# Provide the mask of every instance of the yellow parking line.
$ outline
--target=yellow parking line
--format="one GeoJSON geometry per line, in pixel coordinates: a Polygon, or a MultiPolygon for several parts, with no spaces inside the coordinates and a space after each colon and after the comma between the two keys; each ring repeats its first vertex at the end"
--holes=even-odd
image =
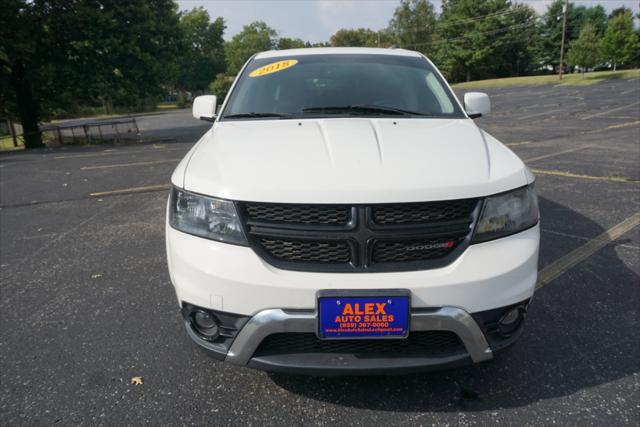
{"type": "Polygon", "coordinates": [[[560,258],[541,270],[538,275],[538,280],[536,286],[537,290],[548,284],[561,275],[582,261],[589,257],[608,244],[616,240],[640,224],[640,212],[636,213],[603,233],[560,258]]]}
{"type": "Polygon", "coordinates": [[[590,148],[594,146],[594,144],[590,144],[581,147],[569,149],[561,151],[554,153],[543,155],[523,160],[526,162],[531,162],[540,160],[557,156],[590,148]]]}
{"type": "Polygon", "coordinates": [[[586,116],[582,117],[581,120],[586,120],[591,118],[598,117],[609,114],[610,113],[628,108],[640,104],[640,102],[636,102],[631,104],[611,109],[586,116]]]}
{"type": "MultiPolygon", "coordinates": [[[[635,121],[627,122],[608,126],[575,134],[574,136],[586,134],[599,133],[622,128],[638,125],[640,124],[640,119],[635,121]]],[[[554,138],[546,140],[530,141],[526,141],[510,143],[504,144],[509,147],[514,146],[524,145],[534,143],[542,143],[559,139],[567,138],[563,135],[562,137],[554,138]]]]}
{"type": "Polygon", "coordinates": [[[101,152],[84,154],[71,155],[55,156],[54,159],[61,159],[84,158],[99,157],[103,156],[114,155],[118,155],[138,153],[150,153],[162,151],[162,152],[173,151],[189,151],[184,148],[170,148],[154,147],[153,149],[131,150],[106,150],[101,152]]]}
{"type": "Polygon", "coordinates": [[[170,189],[172,185],[166,184],[162,184],[160,185],[155,185],[138,187],[134,187],[101,192],[90,193],[90,196],[95,197],[99,197],[113,195],[118,195],[136,193],[155,191],[166,190],[170,189]]]}
{"type": "Polygon", "coordinates": [[[535,174],[550,175],[566,177],[602,181],[620,182],[631,183],[636,183],[640,182],[640,181],[631,179],[624,177],[617,177],[613,176],[609,177],[603,176],[594,176],[574,173],[556,170],[539,169],[535,168],[531,168],[531,171],[535,173],[535,174]]]}
{"type": "Polygon", "coordinates": [[[542,116],[552,114],[563,111],[562,109],[556,109],[554,110],[550,110],[543,112],[528,115],[520,117],[517,117],[516,120],[527,120],[533,118],[542,116]]]}
{"type": "Polygon", "coordinates": [[[607,127],[586,132],[587,133],[597,133],[602,132],[613,129],[617,129],[631,126],[635,125],[640,124],[640,120],[636,121],[619,124],[607,126],[607,127]]]}
{"type": "Polygon", "coordinates": [[[179,158],[172,159],[168,159],[153,161],[136,162],[119,164],[103,165],[89,166],[81,167],[80,170],[93,170],[114,168],[134,166],[152,165],[156,164],[169,163],[176,162],[182,160],[179,158]]]}

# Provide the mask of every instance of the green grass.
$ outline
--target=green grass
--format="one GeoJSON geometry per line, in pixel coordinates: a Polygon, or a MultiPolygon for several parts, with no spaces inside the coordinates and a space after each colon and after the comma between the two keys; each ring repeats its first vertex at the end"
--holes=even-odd
{"type": "Polygon", "coordinates": [[[22,144],[21,137],[18,137],[18,147],[15,147],[13,141],[12,137],[10,135],[8,136],[4,136],[0,137],[0,152],[4,151],[8,151],[19,150],[24,149],[24,146],[22,144]]]}
{"type": "Polygon", "coordinates": [[[179,108],[176,102],[170,102],[164,103],[165,102],[158,104],[157,107],[158,110],[164,110],[175,109],[179,108]]]}
{"type": "Polygon", "coordinates": [[[528,76],[475,81],[455,84],[453,87],[459,89],[480,89],[535,85],[553,85],[582,86],[596,84],[610,79],[631,78],[640,78],[640,69],[635,69],[631,70],[605,71],[584,73],[584,75],[576,73],[574,74],[563,75],[562,81],[558,80],[558,75],[528,76]]]}

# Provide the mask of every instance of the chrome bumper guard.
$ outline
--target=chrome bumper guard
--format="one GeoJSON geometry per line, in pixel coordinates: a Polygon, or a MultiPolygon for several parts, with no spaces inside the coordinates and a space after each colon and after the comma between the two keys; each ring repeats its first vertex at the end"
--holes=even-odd
{"type": "MultiPolygon", "coordinates": [[[[317,319],[315,312],[307,311],[293,311],[278,309],[269,309],[260,312],[253,316],[239,332],[227,354],[226,361],[239,365],[247,365],[250,361],[261,342],[268,336],[275,333],[296,333],[307,332],[316,333],[317,319]]],[[[456,333],[464,344],[468,354],[475,363],[484,361],[494,358],[491,349],[482,331],[470,314],[460,308],[450,307],[444,307],[425,311],[414,311],[411,315],[410,331],[450,331],[456,333]]]]}

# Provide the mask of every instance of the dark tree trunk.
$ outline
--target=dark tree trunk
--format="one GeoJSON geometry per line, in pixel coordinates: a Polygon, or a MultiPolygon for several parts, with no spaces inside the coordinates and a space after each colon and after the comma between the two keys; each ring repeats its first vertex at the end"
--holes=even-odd
{"type": "Polygon", "coordinates": [[[99,98],[102,104],[103,112],[106,116],[107,115],[111,114],[110,103],[110,102],[107,96],[100,96],[99,98]]]}
{"type": "Polygon", "coordinates": [[[25,149],[43,147],[42,137],[38,122],[39,116],[38,106],[34,98],[32,88],[27,76],[25,68],[22,64],[18,63],[12,67],[10,82],[15,92],[19,116],[23,130],[25,149]]]}

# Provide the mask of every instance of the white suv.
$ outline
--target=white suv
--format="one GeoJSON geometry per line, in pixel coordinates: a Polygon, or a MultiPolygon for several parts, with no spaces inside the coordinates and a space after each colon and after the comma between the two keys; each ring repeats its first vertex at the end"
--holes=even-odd
{"type": "Polygon", "coordinates": [[[217,117],[215,96],[196,97],[193,107],[194,116],[214,124],[175,169],[167,211],[166,242],[169,269],[189,337],[219,360],[265,370],[329,375],[387,373],[448,367],[488,360],[517,339],[536,283],[539,241],[539,216],[533,176],[518,157],[471,120],[491,110],[487,94],[466,93],[463,107],[434,65],[420,53],[397,49],[323,48],[263,52],[252,57],[240,72],[217,117]]]}

